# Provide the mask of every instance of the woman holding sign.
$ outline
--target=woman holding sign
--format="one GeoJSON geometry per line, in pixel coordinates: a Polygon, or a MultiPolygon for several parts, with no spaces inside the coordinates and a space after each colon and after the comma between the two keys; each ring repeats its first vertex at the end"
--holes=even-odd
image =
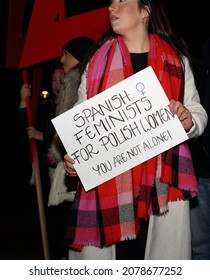
{"type": "MultiPolygon", "coordinates": [[[[71,210],[66,234],[66,238],[70,248],[69,259],[191,259],[191,244],[189,214],[189,199],[197,194],[197,183],[191,158],[187,143],[185,142],[170,149],[86,192],[81,183],[79,186],[71,210]]],[[[195,85],[186,43],[171,29],[160,0],[113,0],[109,7],[111,28],[98,43],[95,50],[84,67],[79,93],[79,99],[76,105],[96,95],[148,66],[152,67],[168,98],[170,111],[177,115],[189,138],[197,137],[202,134],[207,123],[207,113],[201,105],[195,85]]],[[[74,161],[69,155],[65,155],[65,169],[68,174],[75,173],[74,161]]]]}

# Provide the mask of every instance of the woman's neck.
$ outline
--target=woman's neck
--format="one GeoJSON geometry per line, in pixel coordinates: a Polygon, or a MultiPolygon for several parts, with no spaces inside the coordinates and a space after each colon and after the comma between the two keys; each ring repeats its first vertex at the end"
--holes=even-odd
{"type": "Polygon", "coordinates": [[[130,53],[144,53],[149,52],[149,46],[150,44],[149,37],[148,33],[147,33],[142,36],[142,33],[139,37],[137,36],[131,36],[130,38],[128,37],[124,37],[124,40],[130,53]]]}

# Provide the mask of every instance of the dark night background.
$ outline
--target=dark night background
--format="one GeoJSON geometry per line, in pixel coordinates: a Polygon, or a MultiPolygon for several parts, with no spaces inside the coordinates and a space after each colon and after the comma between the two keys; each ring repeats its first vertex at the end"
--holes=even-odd
{"type": "MultiPolygon", "coordinates": [[[[15,113],[18,107],[19,99],[19,93],[22,82],[21,69],[5,68],[6,53],[7,26],[9,1],[4,0],[0,2],[0,23],[1,33],[0,48],[1,52],[0,59],[1,101],[1,143],[2,151],[1,170],[2,174],[1,187],[0,219],[1,223],[0,230],[0,259],[20,259],[43,259],[41,236],[40,235],[39,221],[35,189],[34,191],[30,186],[25,186],[24,181],[24,176],[25,172],[23,166],[21,166],[21,159],[17,157],[17,152],[21,144],[16,141],[15,128],[15,113]]],[[[188,42],[192,55],[197,59],[199,59],[203,45],[207,37],[210,36],[210,17],[209,10],[207,6],[208,2],[204,1],[195,2],[197,6],[191,1],[177,1],[163,0],[170,16],[171,21],[174,26],[188,42]]],[[[83,0],[65,0],[66,10],[66,17],[71,16],[105,6],[110,2],[106,0],[91,1],[83,0]]],[[[26,35],[32,5],[34,1],[28,0],[28,4],[23,23],[23,30],[26,35]]],[[[50,62],[45,62],[42,67],[47,69],[50,62]]]]}

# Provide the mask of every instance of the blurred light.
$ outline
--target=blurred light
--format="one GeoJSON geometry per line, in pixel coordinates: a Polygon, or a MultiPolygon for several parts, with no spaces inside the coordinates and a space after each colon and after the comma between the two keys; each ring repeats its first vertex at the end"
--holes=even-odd
{"type": "Polygon", "coordinates": [[[49,96],[49,92],[47,91],[43,91],[41,92],[41,96],[44,100],[45,99],[49,96]]]}

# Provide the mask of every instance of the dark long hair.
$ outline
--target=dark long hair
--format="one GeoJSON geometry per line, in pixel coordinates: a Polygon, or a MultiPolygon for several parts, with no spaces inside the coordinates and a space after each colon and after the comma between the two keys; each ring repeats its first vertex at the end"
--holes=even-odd
{"type": "MultiPolygon", "coordinates": [[[[170,45],[174,48],[178,55],[182,64],[183,70],[184,70],[183,56],[188,57],[191,68],[193,69],[193,63],[191,55],[187,44],[185,40],[175,28],[170,21],[164,5],[162,0],[138,0],[138,6],[139,10],[144,9],[142,8],[148,9],[149,14],[148,27],[148,32],[149,34],[153,33],[157,34],[170,45]]],[[[94,45],[81,68],[81,73],[83,72],[88,62],[92,56],[96,51],[103,43],[109,39],[118,36],[112,29],[110,24],[109,29],[104,33],[98,42],[94,45]]]]}
{"type": "Polygon", "coordinates": [[[185,40],[175,28],[170,21],[164,5],[163,0],[138,0],[138,3],[139,9],[144,8],[147,6],[149,10],[150,18],[149,16],[148,28],[148,32],[157,34],[170,45],[175,49],[182,63],[183,68],[184,67],[183,58],[183,56],[187,57],[189,60],[191,67],[193,67],[192,59],[190,53],[188,46],[185,40]]]}

